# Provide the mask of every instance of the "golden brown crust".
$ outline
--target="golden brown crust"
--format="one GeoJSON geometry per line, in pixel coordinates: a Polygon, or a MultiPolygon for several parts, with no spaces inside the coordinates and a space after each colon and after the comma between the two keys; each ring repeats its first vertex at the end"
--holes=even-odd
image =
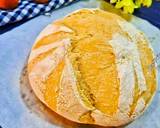
{"type": "Polygon", "coordinates": [[[153,58],[153,52],[149,46],[148,42],[142,34],[134,27],[118,16],[117,15],[99,10],[82,9],[46,27],[46,28],[37,39],[31,51],[28,63],[29,81],[35,93],[40,100],[55,112],[70,120],[81,123],[90,124],[94,124],[104,126],[117,126],[125,124],[131,121],[137,117],[143,112],[150,102],[156,90],[156,70],[154,66],[151,72],[148,68],[153,58]]]}

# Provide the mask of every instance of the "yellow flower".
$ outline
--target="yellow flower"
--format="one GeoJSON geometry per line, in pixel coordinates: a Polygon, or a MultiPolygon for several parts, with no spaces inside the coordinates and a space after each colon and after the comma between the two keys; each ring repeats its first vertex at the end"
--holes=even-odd
{"type": "Polygon", "coordinates": [[[143,3],[141,3],[145,6],[150,7],[152,3],[152,0],[143,0],[143,3]]]}
{"type": "Polygon", "coordinates": [[[133,13],[134,11],[134,7],[124,6],[123,9],[125,13],[133,13]]]}
{"type": "Polygon", "coordinates": [[[141,5],[143,1],[144,0],[136,0],[135,3],[138,7],[141,7],[141,5]]]}
{"type": "Polygon", "coordinates": [[[136,0],[135,3],[138,7],[141,7],[141,5],[145,6],[150,7],[152,3],[152,0],[136,0]]]}
{"type": "Polygon", "coordinates": [[[118,1],[116,0],[110,0],[110,3],[116,3],[118,1]]]}
{"type": "Polygon", "coordinates": [[[135,8],[139,8],[138,7],[132,0],[122,0],[117,2],[115,7],[118,8],[123,8],[124,12],[129,13],[133,13],[135,8]]]}

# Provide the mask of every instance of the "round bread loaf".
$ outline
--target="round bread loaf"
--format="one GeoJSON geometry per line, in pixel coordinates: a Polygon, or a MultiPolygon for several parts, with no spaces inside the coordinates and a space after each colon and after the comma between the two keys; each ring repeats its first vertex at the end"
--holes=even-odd
{"type": "Polygon", "coordinates": [[[94,124],[104,126],[117,126],[126,124],[138,117],[146,109],[155,93],[156,89],[156,69],[154,65],[150,68],[154,57],[153,52],[148,42],[143,33],[138,30],[132,25],[120,17],[114,14],[97,9],[81,9],[49,25],[41,32],[32,48],[28,62],[28,75],[31,86],[37,97],[47,106],[53,111],[70,120],[75,122],[87,124],[94,124]]]}

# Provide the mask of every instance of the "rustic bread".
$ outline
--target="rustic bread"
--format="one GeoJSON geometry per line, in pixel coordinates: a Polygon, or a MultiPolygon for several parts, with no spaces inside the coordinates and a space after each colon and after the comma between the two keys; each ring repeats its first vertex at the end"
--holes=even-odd
{"type": "Polygon", "coordinates": [[[51,109],[62,116],[70,120],[80,123],[101,125],[102,126],[119,126],[130,122],[140,115],[147,107],[156,91],[156,69],[154,65],[150,68],[154,55],[148,41],[145,37],[143,33],[138,30],[132,25],[117,15],[97,9],[81,9],[49,25],[41,32],[32,48],[28,62],[28,73],[30,84],[38,98],[51,109]]]}

